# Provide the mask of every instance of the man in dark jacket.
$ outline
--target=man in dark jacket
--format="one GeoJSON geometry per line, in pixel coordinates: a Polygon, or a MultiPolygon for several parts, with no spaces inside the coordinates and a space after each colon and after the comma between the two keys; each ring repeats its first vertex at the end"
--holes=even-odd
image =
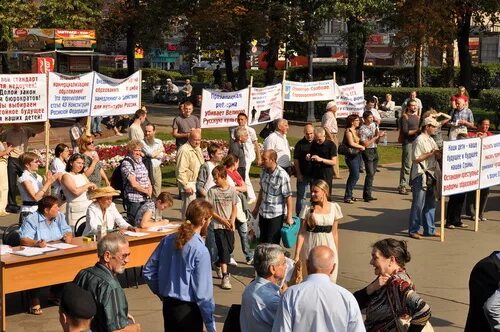
{"type": "Polygon", "coordinates": [[[491,329],[487,319],[484,313],[483,306],[488,299],[496,290],[500,281],[500,251],[496,251],[479,261],[474,267],[471,272],[469,282],[469,309],[465,328],[464,332],[490,331],[491,329]]]}

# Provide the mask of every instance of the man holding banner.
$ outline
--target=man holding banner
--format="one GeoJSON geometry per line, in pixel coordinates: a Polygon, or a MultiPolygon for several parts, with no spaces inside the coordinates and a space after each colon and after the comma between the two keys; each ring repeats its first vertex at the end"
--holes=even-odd
{"type": "Polygon", "coordinates": [[[418,232],[422,224],[424,231],[423,235],[428,236],[439,237],[440,233],[434,229],[436,203],[435,188],[437,184],[434,180],[440,178],[441,172],[437,159],[441,156],[441,152],[432,137],[435,133],[440,124],[432,117],[428,117],[423,121],[422,132],[413,143],[411,177],[411,188],[413,196],[409,221],[409,237],[420,240],[421,236],[418,232]]]}

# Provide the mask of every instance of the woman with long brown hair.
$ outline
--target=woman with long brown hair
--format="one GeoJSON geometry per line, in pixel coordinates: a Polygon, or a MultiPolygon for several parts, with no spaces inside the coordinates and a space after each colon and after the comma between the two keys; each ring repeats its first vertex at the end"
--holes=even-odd
{"type": "Polygon", "coordinates": [[[298,237],[295,255],[295,261],[300,261],[303,266],[303,278],[307,274],[305,266],[307,258],[311,249],[321,245],[330,247],[335,254],[334,257],[336,266],[333,273],[329,278],[334,282],[336,282],[338,272],[338,220],[343,217],[340,206],[336,203],[328,201],[329,193],[329,187],[325,180],[315,180],[311,187],[311,203],[304,206],[300,214],[302,222],[298,237]]]}
{"type": "Polygon", "coordinates": [[[345,154],[345,161],[349,169],[349,176],[346,183],[346,187],[344,197],[344,203],[351,204],[358,200],[353,195],[353,191],[356,184],[359,179],[360,174],[361,154],[360,152],[365,150],[364,146],[360,144],[360,138],[357,130],[360,125],[360,117],[356,114],[350,114],[346,120],[346,128],[343,141],[349,148],[352,148],[354,153],[345,154]]]}
{"type": "Polygon", "coordinates": [[[210,255],[202,238],[206,233],[213,214],[213,206],[204,199],[196,199],[189,204],[186,210],[186,220],[179,228],[177,233],[166,236],[153,253],[148,262],[144,267],[143,275],[151,290],[162,299],[163,307],[164,327],[165,331],[203,331],[203,322],[208,332],[215,331],[213,288],[210,255]]]}

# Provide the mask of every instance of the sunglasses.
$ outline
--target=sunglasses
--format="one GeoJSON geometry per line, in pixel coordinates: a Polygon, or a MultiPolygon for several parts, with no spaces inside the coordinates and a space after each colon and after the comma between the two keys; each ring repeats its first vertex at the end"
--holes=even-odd
{"type": "Polygon", "coordinates": [[[87,143],[85,144],[87,145],[92,145],[95,143],[92,141],[87,143]]]}

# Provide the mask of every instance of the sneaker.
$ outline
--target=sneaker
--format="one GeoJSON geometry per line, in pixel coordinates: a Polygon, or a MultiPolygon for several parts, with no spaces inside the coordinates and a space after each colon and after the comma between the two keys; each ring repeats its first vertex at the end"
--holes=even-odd
{"type": "Polygon", "coordinates": [[[251,259],[247,259],[246,262],[247,265],[253,265],[254,260],[252,259],[254,258],[249,258],[251,259]]]}
{"type": "Polygon", "coordinates": [[[460,228],[468,228],[469,226],[469,225],[462,223],[455,225],[455,227],[460,228]]]}
{"type": "Polygon", "coordinates": [[[448,224],[444,226],[447,228],[450,229],[455,229],[455,225],[451,224],[448,224]]]}
{"type": "Polygon", "coordinates": [[[231,275],[227,274],[222,278],[221,284],[221,288],[224,289],[229,290],[233,287],[232,286],[230,282],[230,276],[231,275]]]}
{"type": "Polygon", "coordinates": [[[405,187],[400,187],[398,191],[399,193],[399,194],[403,195],[407,195],[407,191],[405,187]]]}
{"type": "Polygon", "coordinates": [[[485,222],[483,221],[487,221],[487,218],[483,216],[479,217],[479,220],[485,222]]]}
{"type": "Polygon", "coordinates": [[[229,265],[237,267],[235,266],[238,266],[238,264],[232,256],[230,259],[229,265]]]}

